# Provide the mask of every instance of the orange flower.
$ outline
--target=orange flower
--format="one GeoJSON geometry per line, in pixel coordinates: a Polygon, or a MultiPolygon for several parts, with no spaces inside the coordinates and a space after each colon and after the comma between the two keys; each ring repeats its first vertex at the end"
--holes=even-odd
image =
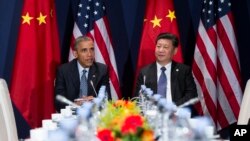
{"type": "Polygon", "coordinates": [[[115,107],[123,107],[125,105],[125,101],[123,100],[117,100],[114,104],[115,107]]]}
{"type": "Polygon", "coordinates": [[[115,141],[122,141],[122,139],[118,138],[117,137],[115,141]]]}
{"type": "Polygon", "coordinates": [[[125,103],[125,107],[129,109],[132,109],[136,107],[135,103],[131,102],[132,101],[128,101],[125,103]]]}
{"type": "Polygon", "coordinates": [[[111,130],[107,129],[103,129],[103,130],[98,131],[97,137],[102,141],[115,141],[115,138],[114,138],[111,130]]]}
{"type": "Polygon", "coordinates": [[[147,128],[147,122],[145,122],[143,116],[140,115],[140,107],[137,106],[136,102],[123,100],[116,100],[118,101],[113,101],[107,104],[106,108],[100,117],[100,122],[99,127],[103,128],[102,129],[98,128],[98,135],[97,135],[100,139],[102,141],[126,141],[131,140],[150,141],[154,141],[154,137],[153,132],[148,126],[147,128]]]}
{"type": "Polygon", "coordinates": [[[142,141],[154,141],[154,134],[152,130],[144,130],[143,134],[142,135],[142,141]]]}
{"type": "Polygon", "coordinates": [[[119,128],[123,125],[121,125],[123,121],[123,118],[121,117],[115,117],[110,123],[110,127],[113,128],[119,128]]]}
{"type": "Polygon", "coordinates": [[[130,133],[136,133],[138,127],[142,127],[143,123],[143,120],[141,116],[139,115],[130,115],[132,116],[128,116],[125,120],[123,125],[121,131],[123,134],[130,133]]]}

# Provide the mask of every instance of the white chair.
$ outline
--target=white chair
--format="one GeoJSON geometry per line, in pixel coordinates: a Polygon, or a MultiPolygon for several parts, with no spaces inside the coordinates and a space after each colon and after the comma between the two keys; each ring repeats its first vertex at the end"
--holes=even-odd
{"type": "Polygon", "coordinates": [[[237,124],[240,125],[247,125],[250,117],[250,79],[249,79],[246,85],[243,97],[240,108],[240,111],[237,124]]]}
{"type": "Polygon", "coordinates": [[[12,105],[8,88],[6,83],[4,79],[0,79],[0,141],[18,141],[18,138],[17,133],[16,124],[14,116],[13,109],[12,105]]]}
{"type": "Polygon", "coordinates": [[[0,108],[0,140],[3,141],[4,141],[8,139],[7,135],[6,126],[4,119],[3,111],[2,110],[1,105],[0,108]]]}

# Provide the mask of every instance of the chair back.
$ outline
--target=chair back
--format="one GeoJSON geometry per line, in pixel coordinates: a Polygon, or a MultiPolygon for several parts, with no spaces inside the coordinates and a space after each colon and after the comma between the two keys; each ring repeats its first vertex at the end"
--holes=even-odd
{"type": "Polygon", "coordinates": [[[4,79],[0,79],[0,141],[18,141],[17,131],[16,126],[16,124],[14,116],[13,109],[10,97],[10,93],[9,92],[8,87],[5,80],[4,79]]]}
{"type": "Polygon", "coordinates": [[[237,124],[240,125],[247,125],[249,121],[250,115],[250,109],[249,111],[250,105],[250,78],[247,83],[245,88],[244,93],[241,104],[240,109],[240,111],[237,124]]]}

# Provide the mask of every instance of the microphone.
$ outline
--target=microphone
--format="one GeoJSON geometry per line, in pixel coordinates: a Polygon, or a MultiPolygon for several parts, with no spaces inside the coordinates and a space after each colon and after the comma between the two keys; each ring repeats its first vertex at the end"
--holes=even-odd
{"type": "Polygon", "coordinates": [[[145,86],[146,77],[144,74],[143,79],[143,83],[145,86]]]}
{"type": "Polygon", "coordinates": [[[93,89],[96,96],[97,97],[98,96],[96,91],[92,80],[90,80],[90,83],[93,89]]]}
{"type": "Polygon", "coordinates": [[[187,106],[192,105],[198,102],[199,100],[197,97],[195,98],[193,98],[189,100],[181,105],[178,106],[178,108],[181,108],[187,106]]]}
{"type": "Polygon", "coordinates": [[[61,95],[57,95],[56,97],[56,101],[57,100],[63,103],[70,105],[74,107],[79,107],[79,106],[68,99],[61,95]]]}

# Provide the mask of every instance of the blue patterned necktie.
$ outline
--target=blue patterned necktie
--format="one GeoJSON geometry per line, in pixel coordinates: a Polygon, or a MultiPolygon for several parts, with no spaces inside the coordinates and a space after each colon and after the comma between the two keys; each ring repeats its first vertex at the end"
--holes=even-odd
{"type": "Polygon", "coordinates": [[[82,74],[80,82],[80,96],[79,94],[80,97],[87,96],[88,89],[87,85],[87,81],[86,74],[87,70],[86,72],[85,68],[82,72],[82,74]]]}
{"type": "Polygon", "coordinates": [[[167,87],[166,89],[167,85],[167,78],[165,73],[166,69],[165,67],[162,67],[161,70],[162,71],[160,75],[158,83],[157,92],[159,94],[164,98],[166,97],[166,93],[167,87]]]}

